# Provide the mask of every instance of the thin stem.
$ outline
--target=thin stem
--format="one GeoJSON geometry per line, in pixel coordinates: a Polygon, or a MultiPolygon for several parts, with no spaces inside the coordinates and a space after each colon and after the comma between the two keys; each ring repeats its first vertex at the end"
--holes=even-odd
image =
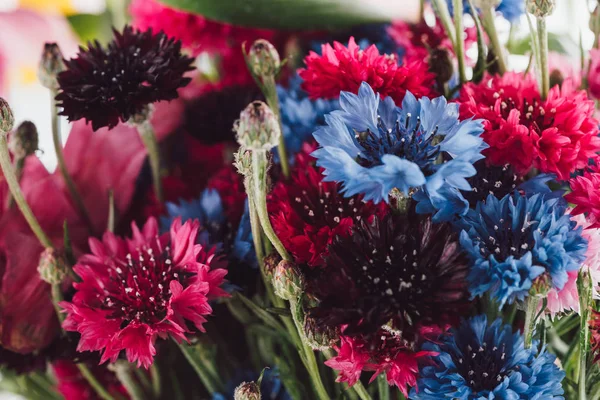
{"type": "Polygon", "coordinates": [[[467,82],[466,73],[463,33],[464,32],[463,19],[463,0],[453,0],[454,14],[455,38],[455,44],[454,48],[458,62],[458,68],[460,83],[461,85],[467,82]]]}
{"type": "Polygon", "coordinates": [[[390,392],[386,377],[386,373],[381,373],[377,378],[378,390],[379,396],[379,400],[390,400],[390,392]]]}
{"type": "Polygon", "coordinates": [[[255,204],[258,216],[263,230],[268,239],[273,245],[283,260],[291,261],[291,257],[274,231],[270,222],[266,202],[266,167],[267,161],[265,151],[259,150],[254,150],[252,153],[252,169],[253,177],[252,179],[254,188],[255,204]]]}
{"type": "Polygon", "coordinates": [[[525,348],[530,348],[532,344],[533,340],[533,336],[535,329],[536,323],[535,319],[538,311],[540,300],[537,296],[529,296],[526,301],[525,310],[524,338],[525,342],[525,348]]]}
{"type": "Polygon", "coordinates": [[[98,396],[104,400],[114,400],[114,398],[104,387],[96,378],[86,365],[78,362],[77,366],[80,372],[86,380],[92,387],[98,396]]]}
{"type": "Polygon", "coordinates": [[[61,325],[65,318],[64,314],[61,309],[59,305],[59,303],[63,300],[63,296],[60,284],[52,284],[51,287],[51,292],[53,305],[55,309],[56,313],[57,316],[61,325]]]}
{"type": "Polygon", "coordinates": [[[435,12],[440,20],[445,31],[452,44],[454,48],[456,45],[455,30],[454,32],[453,26],[452,19],[449,12],[446,0],[432,0],[431,2],[435,12]]]}
{"type": "Polygon", "coordinates": [[[108,193],[109,204],[109,208],[107,226],[107,231],[112,233],[115,229],[115,205],[114,192],[111,188],[108,193]]]}
{"type": "Polygon", "coordinates": [[[159,148],[155,133],[150,121],[147,119],[137,125],[141,138],[147,150],[151,169],[155,194],[161,204],[164,200],[160,168],[161,161],[159,148]]]}
{"type": "Polygon", "coordinates": [[[496,56],[496,60],[499,74],[502,75],[507,71],[507,66],[506,61],[504,57],[504,52],[503,47],[500,42],[495,23],[495,19],[494,12],[492,7],[486,7],[482,9],[482,16],[481,20],[485,30],[488,35],[490,41],[490,45],[494,51],[494,55],[496,56]]]}
{"type": "Polygon", "coordinates": [[[546,23],[546,19],[537,17],[537,31],[539,40],[540,64],[538,66],[540,70],[541,81],[540,84],[540,90],[542,99],[546,99],[548,95],[550,83],[549,75],[548,56],[548,35],[546,23]]]}
{"type": "Polygon", "coordinates": [[[154,363],[153,363],[150,369],[151,375],[151,379],[152,387],[155,398],[160,398],[161,392],[161,377],[159,368],[156,362],[154,363]]]}
{"type": "Polygon", "coordinates": [[[580,400],[586,400],[587,396],[586,384],[587,362],[587,357],[590,347],[590,333],[588,323],[590,316],[591,305],[593,304],[593,295],[592,282],[589,275],[589,271],[580,271],[577,282],[577,287],[579,296],[580,308],[580,322],[579,345],[579,373],[578,392],[580,400]]]}
{"type": "Polygon", "coordinates": [[[7,144],[7,133],[0,131],[0,165],[15,202],[35,235],[42,245],[47,248],[52,248],[53,246],[52,242],[42,229],[28,204],[25,199],[18,182],[11,162],[7,144]]]}
{"type": "Polygon", "coordinates": [[[314,389],[319,399],[324,400],[330,400],[331,398],[327,392],[325,388],[321,379],[314,351],[311,347],[303,343],[302,347],[306,358],[306,365],[308,372],[311,377],[313,383],[314,389]]]}
{"type": "Polygon", "coordinates": [[[77,188],[67,168],[64,156],[61,137],[59,116],[55,98],[57,94],[57,90],[51,90],[51,115],[52,135],[55,153],[56,153],[58,168],[65,182],[70,195],[80,215],[84,221],[90,233],[93,234],[94,230],[92,221],[89,213],[77,188]]]}
{"type": "Polygon", "coordinates": [[[283,175],[287,179],[290,175],[290,169],[283,131],[279,101],[274,77],[269,77],[264,80],[262,87],[263,92],[268,105],[271,109],[277,118],[281,134],[279,138],[278,152],[283,175]]]}
{"type": "Polygon", "coordinates": [[[192,345],[190,345],[183,343],[178,343],[178,345],[184,355],[197,374],[200,379],[207,390],[211,395],[220,391],[223,386],[218,377],[212,375],[206,367],[197,352],[192,345]]]}
{"type": "Polygon", "coordinates": [[[132,400],[145,400],[145,395],[143,391],[133,377],[131,373],[130,366],[129,362],[123,361],[118,361],[115,365],[115,373],[117,377],[120,382],[124,387],[132,400]]]}

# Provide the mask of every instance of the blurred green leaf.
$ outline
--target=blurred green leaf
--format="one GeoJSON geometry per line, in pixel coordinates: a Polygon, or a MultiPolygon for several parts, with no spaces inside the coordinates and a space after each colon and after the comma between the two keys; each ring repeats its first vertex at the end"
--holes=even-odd
{"type": "Polygon", "coordinates": [[[267,28],[303,30],[311,29],[340,28],[361,24],[389,22],[394,19],[416,18],[419,2],[415,0],[400,0],[393,2],[385,0],[240,0],[158,0],[163,3],[176,8],[199,14],[211,19],[243,26],[249,26],[267,28]]]}
{"type": "Polygon", "coordinates": [[[89,41],[97,40],[102,43],[108,42],[112,37],[112,33],[111,29],[112,23],[109,13],[96,14],[77,14],[70,16],[67,18],[72,28],[79,38],[81,42],[86,43],[89,41]]]}
{"type": "MultiPolygon", "coordinates": [[[[560,35],[553,33],[549,33],[548,41],[549,51],[572,56],[578,56],[578,52],[574,54],[573,49],[578,50],[578,45],[565,35],[560,35]]],[[[525,55],[531,51],[531,37],[528,35],[513,42],[508,49],[511,54],[525,55]]]]}

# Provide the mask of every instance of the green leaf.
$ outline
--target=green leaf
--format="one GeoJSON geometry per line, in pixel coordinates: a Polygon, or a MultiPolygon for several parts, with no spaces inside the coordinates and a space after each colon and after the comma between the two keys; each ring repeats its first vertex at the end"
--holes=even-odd
{"type": "Polygon", "coordinates": [[[67,19],[74,31],[82,42],[85,43],[95,40],[99,40],[102,44],[108,42],[112,37],[111,28],[112,24],[109,13],[96,14],[78,14],[70,16],[67,19]]]}
{"type": "Polygon", "coordinates": [[[360,0],[159,0],[164,4],[190,12],[200,14],[214,20],[245,26],[280,29],[306,30],[311,29],[342,28],[360,24],[389,22],[395,19],[414,20],[418,17],[419,1],[414,1],[360,0]]]}

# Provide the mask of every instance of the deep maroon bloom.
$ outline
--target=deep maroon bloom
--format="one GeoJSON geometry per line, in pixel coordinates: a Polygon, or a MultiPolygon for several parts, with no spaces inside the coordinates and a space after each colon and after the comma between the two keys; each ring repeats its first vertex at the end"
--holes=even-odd
{"type": "Polygon", "coordinates": [[[132,239],[123,239],[109,232],[105,233],[102,242],[94,238],[90,239],[91,254],[82,256],[74,269],[82,281],[73,285],[77,291],[71,302],[62,302],[61,307],[69,314],[62,326],[69,331],[76,331],[82,334],[77,351],[101,351],[101,362],[116,360],[121,351],[125,350],[128,360],[148,368],[152,364],[155,351],[154,342],[159,337],[164,339],[169,335],[178,341],[187,341],[187,334],[197,331],[203,332],[206,318],[212,311],[208,299],[227,295],[220,287],[223,283],[226,269],[210,269],[213,251],[207,252],[196,241],[199,228],[199,221],[189,221],[182,225],[180,219],[176,219],[171,226],[170,232],[159,236],[157,221],[151,217],[141,231],[132,223],[133,235],[132,239]]]}
{"type": "Polygon", "coordinates": [[[404,216],[390,213],[382,218],[364,219],[354,225],[351,236],[336,236],[329,248],[329,255],[326,260],[325,267],[309,278],[309,289],[315,297],[321,300],[317,306],[309,310],[311,316],[329,326],[346,326],[344,334],[348,336],[360,335],[369,336],[385,325],[399,333],[407,346],[413,345],[422,326],[441,325],[452,322],[469,306],[466,277],[468,273],[468,261],[459,244],[457,235],[450,224],[433,224],[430,216],[419,215],[410,209],[404,216]]]}
{"type": "Polygon", "coordinates": [[[324,182],[320,170],[315,164],[315,159],[309,155],[315,146],[306,144],[302,152],[297,155],[296,164],[290,180],[279,182],[270,194],[268,206],[272,224],[279,238],[298,263],[306,263],[311,267],[322,266],[327,252],[327,247],[336,235],[346,236],[350,233],[350,229],[356,222],[367,218],[385,206],[376,206],[371,202],[364,203],[361,196],[346,198],[339,191],[338,183],[332,182],[324,182]]]}
{"type": "Polygon", "coordinates": [[[76,58],[64,61],[67,69],[58,75],[60,91],[56,98],[62,108],[61,115],[67,116],[70,122],[84,118],[92,124],[94,130],[104,127],[113,128],[119,121],[126,122],[133,116],[143,111],[150,104],[163,100],[172,100],[178,97],[178,89],[187,85],[191,80],[183,75],[192,69],[193,59],[181,54],[181,42],[168,37],[162,32],[156,34],[150,29],[143,32],[127,26],[122,33],[114,31],[115,38],[105,48],[98,42],[89,43],[87,50],[81,48],[76,58]]]}

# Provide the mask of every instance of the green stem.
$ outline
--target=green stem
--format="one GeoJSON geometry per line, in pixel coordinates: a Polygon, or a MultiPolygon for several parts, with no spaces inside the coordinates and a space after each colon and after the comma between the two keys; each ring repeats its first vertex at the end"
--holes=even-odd
{"type": "Polygon", "coordinates": [[[159,368],[156,362],[154,363],[153,363],[150,369],[151,375],[151,379],[152,387],[155,398],[160,398],[161,394],[161,377],[159,368]]]}
{"type": "Polygon", "coordinates": [[[502,45],[500,42],[495,23],[495,19],[494,10],[492,7],[485,7],[482,11],[482,16],[481,20],[485,30],[488,36],[490,41],[490,45],[492,48],[496,57],[496,60],[499,74],[502,75],[507,71],[507,66],[506,61],[504,55],[504,50],[502,45]]]}
{"type": "Polygon", "coordinates": [[[42,245],[47,248],[52,248],[53,246],[52,242],[42,229],[28,204],[25,199],[18,182],[11,162],[7,144],[7,133],[0,131],[0,165],[9,188],[15,202],[35,235],[42,245]]]}
{"type": "Polygon", "coordinates": [[[60,128],[60,122],[55,98],[58,92],[55,90],[51,90],[51,115],[52,135],[55,153],[57,158],[57,162],[58,168],[64,180],[72,200],[73,200],[78,211],[87,226],[90,233],[93,234],[94,230],[92,221],[89,213],[77,188],[67,168],[64,156],[60,128]]]}
{"type": "Polygon", "coordinates": [[[96,378],[86,365],[78,362],[77,366],[80,372],[91,386],[98,396],[104,400],[114,400],[114,398],[104,387],[96,378]]]}
{"type": "Polygon", "coordinates": [[[273,229],[268,214],[266,199],[266,165],[267,163],[266,152],[262,150],[252,150],[252,166],[254,193],[254,197],[256,209],[263,231],[269,240],[273,245],[283,260],[291,261],[292,259],[273,229]]]}
{"type": "Polygon", "coordinates": [[[525,343],[525,348],[530,348],[532,344],[533,340],[533,336],[535,329],[536,323],[535,319],[538,311],[540,300],[537,296],[530,296],[526,299],[525,312],[524,337],[525,343]]]}
{"type": "Polygon", "coordinates": [[[454,14],[455,40],[455,45],[454,47],[458,63],[458,68],[460,83],[462,86],[467,80],[466,75],[466,71],[464,49],[464,42],[463,35],[464,31],[463,20],[463,15],[464,11],[463,6],[463,0],[453,0],[454,14]]]}
{"type": "Polygon", "coordinates": [[[303,343],[302,347],[306,358],[306,365],[308,372],[311,377],[315,392],[320,400],[330,400],[331,398],[328,394],[325,388],[321,379],[315,355],[313,349],[309,346],[303,343]]]}
{"type": "Polygon", "coordinates": [[[386,373],[381,373],[377,378],[378,390],[379,396],[379,400],[390,400],[390,390],[386,377],[386,373]]]}
{"type": "Polygon", "coordinates": [[[115,213],[115,205],[114,192],[111,188],[108,193],[109,204],[109,208],[107,224],[107,231],[113,233],[115,229],[115,220],[116,222],[115,213]]]}
{"type": "Polygon", "coordinates": [[[588,271],[580,271],[577,282],[577,287],[579,296],[580,308],[580,324],[579,347],[579,377],[578,388],[579,400],[586,400],[587,396],[586,378],[587,368],[587,357],[590,347],[590,332],[588,324],[591,312],[590,312],[593,301],[593,291],[592,282],[588,271]]]}
{"type": "Polygon", "coordinates": [[[540,90],[542,99],[546,99],[548,95],[550,83],[549,75],[548,56],[548,35],[546,23],[546,18],[537,18],[537,28],[539,40],[540,64],[539,66],[541,79],[540,86],[540,90]]]}
{"type": "Polygon", "coordinates": [[[59,305],[59,303],[63,300],[63,296],[60,284],[52,284],[51,287],[51,292],[53,305],[55,309],[56,313],[57,316],[61,325],[64,320],[64,314],[61,309],[59,305]]]}
{"type": "Polygon", "coordinates": [[[268,106],[269,106],[275,115],[279,125],[281,134],[279,138],[278,152],[283,175],[287,179],[290,175],[290,167],[284,139],[278,95],[277,94],[276,85],[274,77],[265,77],[261,86],[264,95],[268,106]]]}
{"type": "Polygon", "coordinates": [[[138,130],[142,140],[147,150],[151,169],[154,189],[156,197],[161,204],[164,200],[160,168],[161,161],[160,160],[160,153],[158,144],[154,130],[148,118],[142,122],[137,124],[138,130]]]}
{"type": "Polygon", "coordinates": [[[451,43],[454,48],[456,45],[455,30],[454,32],[453,26],[452,19],[449,12],[446,0],[432,0],[431,2],[435,12],[441,22],[448,37],[451,43]]]}
{"type": "Polygon", "coordinates": [[[223,385],[218,376],[212,376],[211,372],[207,369],[198,353],[193,346],[182,342],[177,344],[184,355],[197,374],[200,379],[207,390],[211,395],[220,391],[223,385]]]}
{"type": "Polygon", "coordinates": [[[143,391],[133,377],[131,373],[130,366],[129,362],[123,361],[119,361],[114,364],[115,368],[115,373],[118,379],[123,386],[126,390],[132,400],[145,400],[145,395],[143,391]]]}

